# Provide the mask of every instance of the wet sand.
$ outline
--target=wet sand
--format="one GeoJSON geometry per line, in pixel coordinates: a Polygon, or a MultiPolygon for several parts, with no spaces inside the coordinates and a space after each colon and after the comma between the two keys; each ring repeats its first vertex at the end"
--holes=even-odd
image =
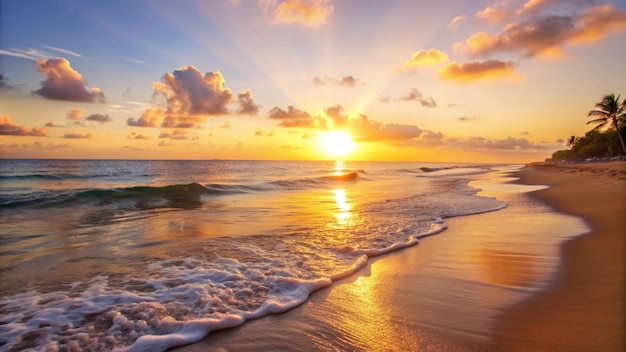
{"type": "Polygon", "coordinates": [[[501,318],[498,325],[495,346],[510,351],[626,351],[625,299],[626,295],[625,275],[626,261],[626,161],[611,163],[567,164],[555,166],[538,166],[527,168],[518,174],[525,184],[549,184],[555,186],[532,195],[564,213],[573,214],[584,218],[591,227],[590,232],[564,244],[561,253],[563,264],[558,276],[549,290],[533,296],[508,310],[501,318]]]}
{"type": "Polygon", "coordinates": [[[370,264],[349,278],[314,293],[306,303],[286,313],[250,321],[237,328],[214,332],[200,342],[176,349],[176,351],[285,351],[300,350],[323,351],[538,351],[624,351],[624,217],[626,210],[623,194],[626,181],[625,163],[581,165],[529,167],[518,173],[523,183],[553,185],[550,189],[527,193],[542,188],[508,183],[512,179],[504,172],[473,182],[473,186],[484,189],[481,195],[494,196],[509,203],[509,208],[500,211],[445,220],[450,228],[442,233],[422,240],[419,245],[370,260],[370,264]]]}

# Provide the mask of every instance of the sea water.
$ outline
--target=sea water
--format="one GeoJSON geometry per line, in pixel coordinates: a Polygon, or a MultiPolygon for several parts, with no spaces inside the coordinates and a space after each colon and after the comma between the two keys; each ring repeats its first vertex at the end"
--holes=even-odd
{"type": "Polygon", "coordinates": [[[195,342],[215,330],[241,325],[247,320],[285,311],[304,303],[312,292],[359,270],[374,256],[417,244],[420,238],[444,231],[446,217],[469,215],[502,209],[506,204],[493,198],[479,196],[463,176],[491,171],[488,165],[353,162],[209,161],[4,160],[0,163],[0,351],[37,350],[67,351],[94,350],[163,351],[170,347],[195,342]]]}

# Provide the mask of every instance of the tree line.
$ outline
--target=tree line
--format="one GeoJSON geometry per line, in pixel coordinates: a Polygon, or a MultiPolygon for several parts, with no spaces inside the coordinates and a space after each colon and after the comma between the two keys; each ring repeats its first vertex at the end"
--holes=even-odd
{"type": "Polygon", "coordinates": [[[594,108],[588,112],[588,116],[594,118],[586,123],[589,124],[595,124],[595,127],[589,131],[583,136],[570,136],[567,140],[567,149],[554,152],[550,161],[576,161],[599,158],[609,158],[622,155],[626,155],[626,145],[624,141],[626,140],[626,97],[620,104],[620,97],[613,94],[607,94],[596,104],[594,108]]]}

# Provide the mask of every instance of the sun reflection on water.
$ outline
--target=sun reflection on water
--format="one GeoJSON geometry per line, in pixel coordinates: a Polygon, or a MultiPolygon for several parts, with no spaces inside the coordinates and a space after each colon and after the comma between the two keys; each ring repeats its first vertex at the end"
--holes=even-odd
{"type": "Polygon", "coordinates": [[[338,208],[338,212],[335,215],[338,221],[342,224],[347,223],[350,218],[352,214],[351,210],[353,206],[348,202],[345,189],[336,189],[332,190],[338,208]]]}
{"type": "Polygon", "coordinates": [[[334,170],[333,175],[339,175],[343,174],[345,170],[345,166],[343,161],[341,160],[336,160],[335,162],[335,166],[334,170]]]}

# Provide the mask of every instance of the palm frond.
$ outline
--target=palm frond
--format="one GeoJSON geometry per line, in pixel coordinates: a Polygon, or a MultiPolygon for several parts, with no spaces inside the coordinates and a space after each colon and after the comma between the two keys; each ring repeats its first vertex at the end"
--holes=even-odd
{"type": "Polygon", "coordinates": [[[597,120],[592,120],[587,122],[587,124],[595,124],[597,123],[598,125],[592,128],[594,129],[591,130],[595,130],[600,129],[607,125],[610,121],[611,120],[605,119],[595,119],[597,120]]]}
{"type": "Polygon", "coordinates": [[[611,114],[606,111],[605,110],[596,108],[590,111],[589,110],[588,116],[606,116],[608,119],[608,116],[611,114]]]}

